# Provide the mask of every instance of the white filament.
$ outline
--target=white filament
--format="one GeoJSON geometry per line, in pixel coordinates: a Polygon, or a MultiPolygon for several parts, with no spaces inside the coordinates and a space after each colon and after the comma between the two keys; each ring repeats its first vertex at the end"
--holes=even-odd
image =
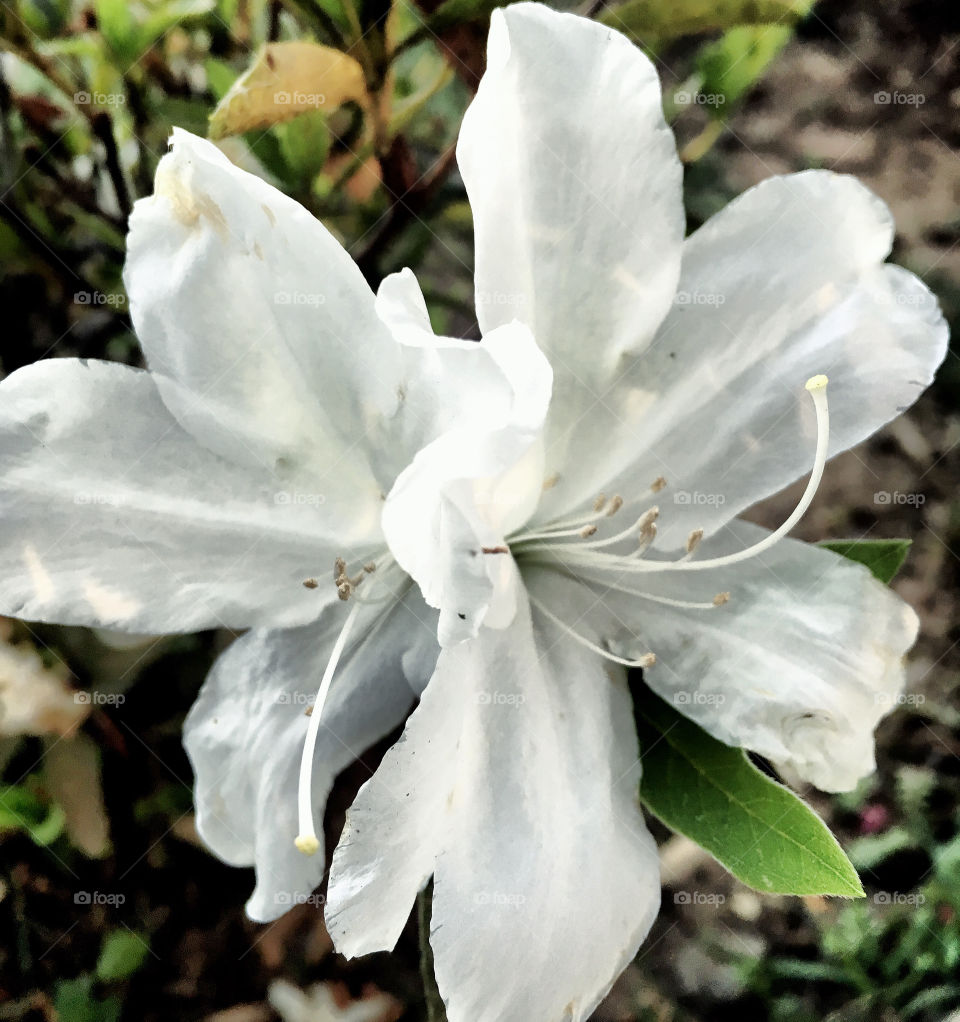
{"type": "Polygon", "coordinates": [[[325,670],[314,702],[304,743],[299,773],[298,798],[299,833],[295,840],[296,849],[307,855],[313,855],[321,846],[314,827],[312,795],[312,778],[314,753],[324,705],[328,695],[333,677],[344,650],[361,605],[355,602],[347,617],[335,643],[325,670]]]}
{"type": "Polygon", "coordinates": [[[619,556],[602,553],[597,548],[615,540],[622,540],[630,530],[611,539],[587,544],[558,544],[554,546],[535,544],[527,549],[531,553],[561,554],[568,567],[616,569],[621,572],[638,574],[677,571],[696,571],[728,566],[753,557],[772,547],[792,530],[809,508],[822,479],[829,448],[829,412],[826,391],[828,381],[826,376],[819,375],[807,380],[806,387],[815,405],[817,428],[817,440],[812,471],[803,495],[793,512],[781,526],[750,547],[724,556],[701,560],[692,559],[695,550],[674,561],[641,562],[634,556],[619,556]]]}
{"type": "Polygon", "coordinates": [[[528,598],[533,605],[568,635],[580,644],[606,659],[627,667],[637,667],[641,668],[650,667],[655,661],[655,656],[649,652],[639,659],[633,660],[620,657],[612,653],[581,635],[564,622],[541,602],[528,592],[528,598]]]}

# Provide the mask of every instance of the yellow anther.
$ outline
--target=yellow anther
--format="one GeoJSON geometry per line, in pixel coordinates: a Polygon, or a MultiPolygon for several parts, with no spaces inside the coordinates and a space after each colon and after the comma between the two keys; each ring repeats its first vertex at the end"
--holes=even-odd
{"type": "Polygon", "coordinates": [[[295,846],[303,855],[312,856],[319,850],[320,844],[318,838],[313,835],[300,835],[295,840],[295,846]]]}

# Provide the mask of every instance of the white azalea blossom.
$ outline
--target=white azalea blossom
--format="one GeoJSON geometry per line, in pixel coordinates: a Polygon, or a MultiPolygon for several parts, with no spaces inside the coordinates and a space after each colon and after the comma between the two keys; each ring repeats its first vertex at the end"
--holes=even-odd
{"type": "Polygon", "coordinates": [[[418,892],[434,878],[432,951],[450,1022],[555,1022],[586,1019],[640,946],[659,908],[658,856],[638,803],[639,753],[625,671],[642,666],[646,683],[721,741],[754,750],[825,790],[846,790],[874,768],[872,731],[903,685],[902,658],[916,636],[916,615],[859,565],[785,537],[808,507],[829,457],[858,443],[917,399],[946,353],[946,329],[931,293],[909,272],[884,264],[894,233],[887,208],[855,180],[820,170],[768,179],[685,239],[680,167],[652,64],[616,31],[521,2],[493,15],[486,72],[461,129],[457,162],[475,215],[478,343],[435,337],[413,273],[391,275],[374,296],[338,242],[299,205],[230,163],[213,145],[178,130],[158,170],[154,196],[135,206],[125,278],[148,370],[58,359],[18,371],[0,385],[0,510],[5,528],[0,563],[0,614],[146,632],[251,628],[218,659],[186,724],[202,837],[225,861],[258,869],[250,916],[272,920],[320,884],[325,859],[317,852],[325,799],[337,772],[415,711],[350,810],[330,871],[326,920],[338,949],[350,956],[394,947],[418,892]],[[810,481],[794,513],[773,533],[738,521],[736,515],[809,471],[810,481]]]}

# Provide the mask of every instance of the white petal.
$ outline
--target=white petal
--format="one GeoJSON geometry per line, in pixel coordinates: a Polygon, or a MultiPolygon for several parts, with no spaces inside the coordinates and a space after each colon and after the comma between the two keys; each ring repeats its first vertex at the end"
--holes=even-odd
{"type": "Polygon", "coordinates": [[[0,514],[5,528],[0,554],[0,613],[27,619],[110,627],[141,633],[187,631],[216,626],[294,625],[313,620],[336,594],[331,584],[310,592],[301,585],[305,577],[330,570],[341,533],[359,539],[378,536],[378,503],[367,508],[331,493],[329,502],[298,502],[269,474],[230,464],[199,445],[167,411],[149,374],[104,361],[50,360],[21,369],[0,383],[0,514]]]}
{"type": "Polygon", "coordinates": [[[388,276],[377,297],[380,314],[405,346],[406,398],[417,413],[406,418],[407,447],[425,444],[392,488],[383,510],[383,530],[396,561],[418,582],[429,605],[440,608],[440,642],[445,645],[472,637],[486,618],[507,624],[512,620],[515,598],[509,555],[485,555],[481,551],[503,548],[503,537],[528,517],[538,501],[542,484],[542,450],[540,434],[550,398],[552,378],[550,367],[525,327],[515,322],[495,329],[480,342],[433,337],[420,291],[411,272],[388,276]]]}
{"type": "Polygon", "coordinates": [[[934,297],[918,279],[898,267],[882,264],[893,237],[889,212],[875,196],[851,178],[818,170],[769,180],[744,194],[687,240],[677,303],[650,349],[632,367],[595,413],[590,432],[582,430],[577,463],[591,473],[583,497],[595,489],[621,490],[625,496],[641,493],[658,476],[667,477],[669,488],[661,497],[659,548],[679,547],[693,528],[716,529],[739,512],[811,470],[814,443],[814,414],[803,383],[814,374],[827,374],[831,418],[831,455],[853,446],[912,404],[931,380],[946,351],[947,330],[934,297]]]}
{"type": "Polygon", "coordinates": [[[436,671],[403,735],[351,808],[331,869],[326,920],[339,950],[350,956],[394,946],[417,892],[434,872],[432,942],[437,976],[451,1022],[524,1022],[585,1019],[633,956],[649,928],[659,905],[659,874],[655,844],[645,828],[637,800],[638,764],[633,718],[624,673],[568,641],[547,621],[532,623],[525,599],[508,630],[483,629],[476,639],[440,653],[436,671]]]}
{"type": "MultiPolygon", "coordinates": [[[[730,566],[689,573],[610,577],[592,592],[581,586],[582,613],[577,628],[605,639],[613,650],[630,657],[652,649],[657,663],[643,673],[646,681],[659,694],[721,741],[754,750],[827,791],[849,790],[875,769],[873,732],[880,719],[895,708],[904,683],[903,657],[915,640],[918,624],[914,611],[861,566],[824,549],[787,539],[752,559],[730,566]],[[730,603],[710,610],[690,610],[661,605],[623,592],[624,587],[662,597],[710,602],[718,592],[730,592],[730,603]]],[[[704,541],[696,556],[706,559],[746,548],[767,534],[765,530],[736,520],[712,541],[704,541]]],[[[559,579],[554,574],[533,584],[547,602],[559,579]]]]}
{"type": "MultiPolygon", "coordinates": [[[[186,722],[184,740],[196,777],[197,825],[202,838],[219,857],[234,865],[255,865],[258,883],[247,905],[248,914],[257,921],[271,921],[308,896],[321,882],[325,867],[325,855],[305,856],[296,850],[298,770],[308,719],[304,711],[313,704],[317,685],[346,614],[341,605],[329,610],[319,624],[283,631],[254,630],[237,640],[215,663],[186,722]]],[[[402,602],[371,607],[357,623],[358,638],[339,665],[324,711],[314,759],[313,787],[317,833],[321,834],[325,800],[338,773],[402,720],[413,699],[412,687],[422,687],[436,660],[435,618],[411,587],[402,602]]]]}
{"type": "Polygon", "coordinates": [[[471,204],[475,224],[477,315],[484,333],[515,318],[527,324],[553,365],[556,383],[547,444],[547,475],[571,468],[564,449],[575,439],[569,430],[591,413],[600,396],[622,372],[621,357],[646,348],[669,308],[678,278],[684,223],[681,189],[682,172],[672,135],[663,118],[660,85],[652,63],[624,37],[610,28],[536,4],[521,3],[493,12],[486,71],[464,119],[458,145],[458,161],[471,204]]]}
{"type": "Polygon", "coordinates": [[[403,465],[383,466],[379,442],[388,437],[388,420],[398,411],[399,354],[395,343],[376,314],[373,295],[354,262],[335,239],[306,209],[262,180],[234,166],[212,143],[175,129],[172,149],[158,165],[154,195],[137,203],[131,218],[125,279],[134,325],[151,369],[163,375],[162,394],[176,418],[207,446],[234,459],[303,474],[363,480],[374,493],[388,486],[403,465]]]}

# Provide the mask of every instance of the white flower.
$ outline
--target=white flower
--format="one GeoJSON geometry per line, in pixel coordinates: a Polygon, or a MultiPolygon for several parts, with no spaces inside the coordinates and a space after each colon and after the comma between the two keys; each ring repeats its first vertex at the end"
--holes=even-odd
{"type": "MultiPolygon", "coordinates": [[[[247,908],[255,919],[273,919],[310,894],[324,876],[324,855],[302,856],[294,847],[317,848],[326,795],[337,773],[401,722],[436,664],[437,619],[389,554],[380,525],[385,494],[416,453],[449,432],[471,431],[463,456],[482,458],[486,470],[499,471],[516,455],[504,438],[519,411],[527,376],[550,374],[526,327],[508,324],[483,343],[430,337],[415,344],[391,333],[356,265],[323,226],[294,201],[232,164],[210,143],[175,130],[172,151],[159,163],[155,196],[138,202],[131,219],[125,279],[134,322],[150,371],[104,362],[55,359],[24,368],[0,383],[0,521],[0,614],[150,634],[211,628],[251,629],[219,657],[186,724],[186,744],[196,772],[198,825],[205,842],[230,864],[257,866],[257,886],[247,908]],[[326,663],[338,679],[322,715],[307,716],[326,663]],[[306,742],[307,754],[298,811],[298,765],[306,742]],[[483,456],[486,435],[500,446],[483,456]]],[[[513,446],[530,443],[519,421],[513,446]]]]}
{"type": "Polygon", "coordinates": [[[126,284],[150,374],[103,363],[42,362],[0,384],[0,456],[4,464],[0,613],[145,631],[254,626],[218,660],[186,725],[203,837],[223,859],[258,866],[251,916],[269,920],[308,895],[322,877],[323,857],[297,854],[311,849],[334,774],[404,718],[414,686],[421,703],[352,808],[330,872],[327,919],[338,948],[349,956],[394,946],[419,889],[434,876],[432,947],[450,1022],[554,1022],[585,1019],[644,939],[660,903],[656,851],[636,800],[640,765],[624,666],[643,665],[648,683],[721,740],[756,750],[827,789],[848,787],[873,767],[872,730],[902,684],[901,658],[917,631],[913,613],[858,565],[782,537],[805,511],[828,456],[860,441],[916,398],[945,354],[946,332],[932,296],[910,273],[884,265],[893,230],[885,207],[854,180],[819,171],[772,179],[747,193],[685,241],[680,168],[651,63],[615,31],[523,2],[493,15],[486,74],[462,127],[458,158],[475,216],[479,345],[434,337],[412,273],[388,277],[375,300],[344,251],[301,207],[232,165],[211,145],[180,132],[132,221],[126,284]],[[773,534],[734,520],[741,511],[802,475],[814,467],[798,510],[773,534]]]}
{"type": "MultiPolygon", "coordinates": [[[[585,1019],[638,949],[660,902],[656,851],[637,802],[639,763],[625,665],[643,666],[648,684],[722,741],[755,750],[827,790],[847,789],[874,767],[872,730],[903,684],[901,661],[918,628],[914,613],[859,565],[784,537],[808,507],[829,456],[855,445],[917,398],[945,354],[946,330],[930,292],[908,272],[884,264],[894,233],[886,207],[854,180],[822,171],[774,178],[751,190],[685,241],[680,168],[652,65],[629,41],[604,26],[521,2],[493,14],[487,70],[461,131],[457,158],[475,216],[477,315],[484,335],[518,321],[528,326],[553,368],[552,396],[542,428],[507,473],[481,472],[445,436],[421,451],[399,478],[384,509],[384,530],[395,559],[418,583],[428,604],[464,613],[475,637],[446,636],[433,674],[400,739],[356,798],[331,866],[326,918],[338,950],[352,956],[394,947],[419,889],[434,876],[432,941],[438,982],[451,1022],[555,1022],[585,1019]],[[794,514],[774,533],[734,520],[741,511],[802,475],[813,465],[811,480],[794,514]]],[[[384,313],[396,332],[405,322],[425,344],[429,329],[411,273],[384,282],[384,313]]],[[[531,398],[524,420],[532,429],[541,406],[531,398]]]]}

